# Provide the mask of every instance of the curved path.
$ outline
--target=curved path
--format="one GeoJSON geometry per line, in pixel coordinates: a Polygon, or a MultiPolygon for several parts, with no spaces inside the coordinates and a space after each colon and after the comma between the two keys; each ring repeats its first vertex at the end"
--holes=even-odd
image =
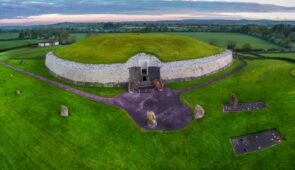
{"type": "Polygon", "coordinates": [[[138,126],[146,130],[153,130],[170,131],[182,129],[186,127],[190,123],[192,110],[187,106],[180,101],[180,95],[187,92],[204,87],[213,83],[220,80],[230,76],[243,68],[247,65],[247,62],[243,60],[243,56],[239,56],[239,58],[242,62],[240,66],[229,72],[225,74],[203,83],[181,90],[177,90],[165,89],[161,92],[157,92],[144,94],[130,93],[126,92],[122,93],[119,97],[115,98],[107,98],[99,96],[83,91],[79,90],[58,82],[48,79],[44,77],[22,69],[15,67],[4,62],[0,61],[0,64],[7,67],[11,69],[25,74],[38,79],[42,81],[60,88],[75,94],[88,98],[88,99],[119,107],[127,111],[132,118],[134,119],[138,126]],[[157,119],[158,126],[156,128],[152,129],[147,125],[146,120],[146,111],[154,111],[156,115],[157,119]]]}

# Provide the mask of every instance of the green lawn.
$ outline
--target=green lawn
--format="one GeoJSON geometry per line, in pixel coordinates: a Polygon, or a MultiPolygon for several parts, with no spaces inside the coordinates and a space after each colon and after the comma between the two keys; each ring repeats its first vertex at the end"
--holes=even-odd
{"type": "Polygon", "coordinates": [[[5,56],[5,58],[22,59],[29,59],[38,57],[45,56],[46,53],[50,51],[56,50],[57,48],[61,48],[61,46],[50,46],[52,47],[35,48],[28,47],[26,48],[21,48],[13,50],[11,50],[3,52],[0,53],[0,59],[4,60],[3,59],[5,56]]]}
{"type": "Polygon", "coordinates": [[[88,34],[84,33],[71,33],[70,36],[72,36],[76,41],[80,41],[85,39],[86,37],[87,39],[88,34]]]}
{"type": "Polygon", "coordinates": [[[217,41],[217,46],[221,47],[222,48],[227,48],[227,43],[229,40],[238,42],[237,43],[237,47],[239,48],[242,48],[245,43],[250,43],[253,49],[273,49],[271,48],[279,49],[284,48],[279,46],[261,39],[251,36],[243,34],[237,33],[223,33],[217,32],[219,33],[209,32],[192,32],[186,33],[182,32],[184,33],[166,33],[169,34],[173,34],[186,36],[190,37],[203,41],[207,43],[211,43],[209,42],[214,39],[217,41]]]}
{"type": "Polygon", "coordinates": [[[95,94],[107,97],[113,97],[118,95],[124,91],[124,88],[111,88],[93,87],[81,86],[72,84],[58,79],[51,75],[47,70],[45,66],[45,60],[43,59],[33,59],[41,56],[45,56],[48,52],[62,47],[60,46],[52,46],[54,47],[34,48],[23,48],[0,53],[0,60],[4,60],[8,63],[15,66],[32,72],[43,76],[50,79],[57,81],[62,82],[72,87],[85,91],[95,94]],[[25,64],[20,64],[20,59],[24,59],[25,60],[25,64]]]}
{"type": "Polygon", "coordinates": [[[86,39],[79,42],[63,48],[57,49],[54,53],[58,56],[65,59],[85,63],[99,63],[103,64],[114,63],[120,63],[125,62],[132,56],[138,53],[143,52],[156,55],[160,60],[165,62],[189,59],[199,58],[217,54],[223,52],[224,50],[220,48],[215,47],[194,39],[182,36],[173,35],[153,34],[102,34],[98,35],[92,36],[86,39]]]}
{"type": "Polygon", "coordinates": [[[18,47],[29,45],[37,44],[38,42],[38,40],[13,40],[11,41],[0,41],[0,50],[4,50],[18,47]]]}
{"type": "Polygon", "coordinates": [[[13,39],[18,38],[19,34],[20,33],[0,33],[0,40],[13,39]]]}
{"type": "MultiPolygon", "coordinates": [[[[234,75],[212,85],[183,95],[181,99],[192,108],[197,104],[201,104],[206,109],[206,115],[204,119],[192,122],[187,129],[181,131],[168,133],[152,132],[142,132],[124,111],[114,107],[94,102],[62,90],[35,79],[0,66],[0,106],[1,110],[0,115],[0,169],[120,169],[226,169],[230,170],[243,169],[293,169],[295,156],[295,117],[294,113],[295,107],[295,79],[289,75],[289,71],[295,65],[287,62],[272,60],[252,60],[247,67],[234,75]],[[230,137],[242,135],[275,128],[284,136],[284,142],[279,145],[259,151],[235,157],[229,141],[230,137]],[[222,113],[222,105],[228,101],[228,96],[235,92],[241,102],[264,101],[267,106],[265,110],[236,113],[222,113]],[[61,104],[69,106],[71,116],[67,119],[58,117],[58,111],[61,104]],[[13,95],[16,89],[20,89],[23,93],[19,96],[13,95]],[[8,76],[13,73],[13,77],[8,76]]],[[[179,83],[180,88],[184,87],[183,83],[179,83]]],[[[173,84],[177,88],[178,84],[173,84]]]]}
{"type": "Polygon", "coordinates": [[[288,58],[295,59],[295,53],[263,53],[265,54],[260,54],[266,57],[271,57],[284,58],[288,58]]]}

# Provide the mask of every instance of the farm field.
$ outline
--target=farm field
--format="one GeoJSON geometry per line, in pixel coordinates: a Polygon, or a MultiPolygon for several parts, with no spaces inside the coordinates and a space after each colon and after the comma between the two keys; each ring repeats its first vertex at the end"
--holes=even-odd
{"type": "Polygon", "coordinates": [[[38,40],[14,40],[10,41],[0,41],[0,50],[4,50],[18,47],[22,47],[23,46],[36,44],[40,41],[38,40]]]}
{"type": "Polygon", "coordinates": [[[20,33],[0,33],[0,40],[13,39],[18,38],[19,34],[20,33]]]}
{"type": "Polygon", "coordinates": [[[267,57],[273,57],[284,58],[288,58],[295,59],[295,53],[263,53],[260,55],[267,57]]]}
{"type": "MultiPolygon", "coordinates": [[[[289,75],[289,71],[295,65],[287,62],[274,60],[251,60],[246,68],[225,79],[204,88],[187,93],[182,96],[182,100],[193,109],[196,104],[202,105],[206,111],[205,119],[191,122],[188,128],[180,131],[167,133],[155,132],[145,132],[139,129],[126,112],[120,109],[100,103],[93,102],[22,74],[0,66],[0,109],[0,127],[1,131],[0,146],[0,169],[111,169],[115,167],[119,169],[168,169],[226,169],[292,169],[295,165],[294,161],[295,157],[294,146],[295,130],[293,125],[295,118],[293,113],[295,98],[295,78],[289,75]],[[284,142],[279,145],[237,157],[233,154],[229,138],[274,128],[278,129],[284,138],[284,142]],[[249,102],[262,101],[266,103],[267,108],[263,110],[237,113],[222,113],[222,104],[228,103],[228,97],[233,93],[237,94],[240,102],[249,102]],[[66,119],[59,117],[58,112],[61,104],[67,105],[70,110],[70,117],[66,119]],[[14,93],[18,88],[22,91],[21,95],[17,97],[14,93]],[[277,159],[272,159],[275,154],[277,159]]],[[[0,59],[4,59],[9,63],[44,76],[50,77],[44,66],[42,59],[36,60],[27,59],[25,64],[20,65],[19,60],[9,58],[18,58],[18,53],[14,51],[1,56],[0,59]]],[[[205,81],[201,79],[189,82],[174,83],[170,86],[179,90],[205,81]]],[[[105,92],[104,88],[98,88],[96,94],[114,95],[114,91],[105,92]]],[[[38,48],[30,52],[29,58],[36,57],[41,54],[38,48]]],[[[230,66],[224,73],[232,69],[230,66]]],[[[19,50],[23,53],[28,49],[19,50]]],[[[235,62],[234,67],[240,63],[235,62]]],[[[214,76],[204,78],[210,79],[214,76]]]]}
{"type": "Polygon", "coordinates": [[[87,36],[87,34],[85,33],[71,33],[70,36],[72,36],[76,41],[80,41],[86,38],[87,36]]]}
{"type": "Polygon", "coordinates": [[[280,49],[284,48],[277,45],[258,38],[251,36],[243,34],[237,33],[223,33],[217,32],[219,33],[209,32],[191,32],[187,33],[183,32],[184,33],[166,33],[169,34],[174,34],[186,36],[200,40],[206,42],[206,43],[210,43],[211,40],[215,39],[217,42],[217,46],[222,47],[220,48],[225,48],[227,47],[227,43],[229,40],[238,42],[237,43],[237,48],[242,48],[245,43],[250,43],[253,49],[270,49],[274,48],[275,49],[280,49]]]}

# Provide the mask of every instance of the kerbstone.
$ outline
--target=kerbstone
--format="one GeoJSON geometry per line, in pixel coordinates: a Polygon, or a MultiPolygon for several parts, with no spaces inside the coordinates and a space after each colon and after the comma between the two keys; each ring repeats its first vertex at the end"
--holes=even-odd
{"type": "Polygon", "coordinates": [[[169,62],[162,62],[155,56],[143,53],[140,53],[132,57],[125,63],[103,64],[89,64],[79,63],[62,59],[57,57],[50,51],[46,56],[46,67],[57,76],[73,82],[96,84],[102,84],[105,86],[112,84],[114,85],[127,83],[129,79],[129,72],[128,68],[133,67],[144,67],[144,65],[152,66],[157,67],[161,67],[160,71],[161,79],[165,81],[188,80],[193,78],[197,78],[214,73],[223,69],[231,65],[233,61],[232,52],[228,50],[224,52],[216,55],[203,58],[188,60],[169,62]]]}

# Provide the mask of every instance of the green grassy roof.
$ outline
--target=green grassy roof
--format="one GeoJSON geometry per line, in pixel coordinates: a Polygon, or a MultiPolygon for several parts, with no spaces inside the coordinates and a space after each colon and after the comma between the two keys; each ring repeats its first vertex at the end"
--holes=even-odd
{"type": "Polygon", "coordinates": [[[143,52],[157,56],[161,61],[165,62],[200,58],[220,53],[224,51],[223,49],[216,47],[210,45],[194,39],[188,37],[173,35],[151,34],[100,34],[102,35],[91,36],[86,39],[74,44],[58,49],[54,52],[58,57],[69,60],[84,63],[98,63],[102,64],[115,63],[121,63],[126,62],[129,58],[138,53],[143,52]]]}

